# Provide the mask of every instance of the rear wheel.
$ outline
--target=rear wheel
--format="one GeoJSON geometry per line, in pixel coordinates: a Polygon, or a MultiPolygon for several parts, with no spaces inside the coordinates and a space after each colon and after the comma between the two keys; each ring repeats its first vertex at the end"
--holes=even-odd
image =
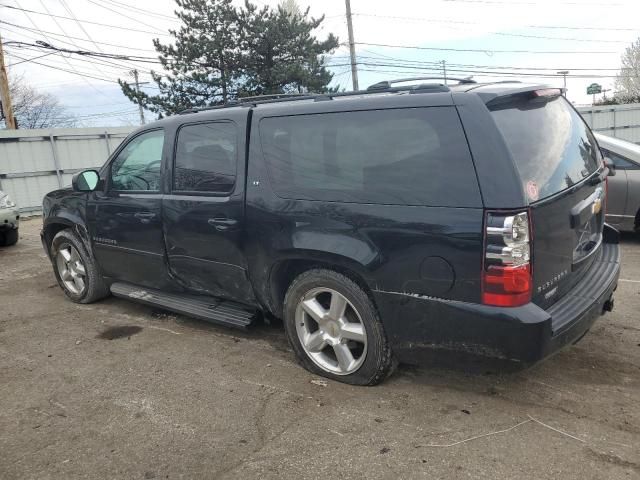
{"type": "Polygon", "coordinates": [[[11,246],[16,244],[19,238],[19,234],[18,229],[11,229],[0,234],[0,246],[6,247],[7,246],[11,246]]]}
{"type": "Polygon", "coordinates": [[[51,256],[57,281],[67,296],[76,303],[90,303],[108,295],[108,290],[93,258],[88,253],[81,240],[71,230],[61,230],[54,238],[51,245],[51,256]]]}
{"type": "Polygon", "coordinates": [[[366,293],[350,279],[334,271],[318,269],[306,272],[297,277],[288,290],[285,299],[284,323],[288,339],[303,366],[314,373],[346,383],[358,385],[376,385],[390,374],[394,364],[390,348],[376,309],[366,293]]]}

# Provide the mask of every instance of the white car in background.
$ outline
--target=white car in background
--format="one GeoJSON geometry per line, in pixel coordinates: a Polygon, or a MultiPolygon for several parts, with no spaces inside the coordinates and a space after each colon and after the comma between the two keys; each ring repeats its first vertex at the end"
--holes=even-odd
{"type": "Polygon", "coordinates": [[[595,133],[595,136],[604,156],[609,158],[615,164],[616,175],[608,177],[608,186],[606,210],[606,221],[617,229],[625,231],[640,231],[640,145],[619,139],[595,133]]]}
{"type": "Polygon", "coordinates": [[[11,199],[8,194],[0,190],[0,247],[14,245],[18,240],[19,235],[18,234],[20,214],[17,206],[11,199]]]}

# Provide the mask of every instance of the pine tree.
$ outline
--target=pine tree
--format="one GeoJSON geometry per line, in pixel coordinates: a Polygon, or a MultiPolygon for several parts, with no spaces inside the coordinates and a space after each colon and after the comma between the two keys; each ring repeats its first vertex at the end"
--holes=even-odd
{"type": "Polygon", "coordinates": [[[154,45],[165,70],[163,74],[151,72],[159,91],[157,95],[138,92],[126,82],[119,80],[123,93],[136,104],[140,103],[147,109],[162,115],[175,113],[187,108],[216,105],[241,96],[278,93],[327,91],[333,75],[326,69],[326,55],[332,53],[338,46],[338,39],[331,34],[323,41],[317,40],[312,32],[321,25],[324,18],[310,18],[308,9],[302,13],[293,0],[288,0],[275,9],[268,7],[259,8],[247,1],[243,7],[235,8],[231,0],[175,0],[180,10],[175,13],[183,24],[178,31],[170,30],[174,43],[164,45],[156,38],[154,45]]]}
{"type": "Polygon", "coordinates": [[[300,92],[326,92],[333,75],[325,67],[326,54],[333,52],[339,45],[337,38],[331,33],[324,41],[318,41],[311,33],[323,23],[324,17],[316,19],[309,17],[309,9],[303,12],[291,5],[283,3],[273,10],[266,7],[258,9],[247,1],[239,19],[243,25],[243,40],[242,45],[245,58],[244,64],[246,76],[243,93],[252,95],[300,92]]]}
{"type": "Polygon", "coordinates": [[[144,93],[140,94],[132,87],[123,81],[119,80],[123,93],[135,103],[141,102],[145,108],[158,113],[170,114],[196,106],[209,106],[222,103],[236,96],[236,91],[242,72],[238,12],[230,0],[176,0],[177,5],[183,10],[176,11],[176,15],[183,24],[178,31],[170,29],[170,33],[175,39],[173,44],[162,44],[158,38],[153,41],[162,66],[170,73],[166,76],[152,71],[152,77],[159,90],[159,94],[154,96],[144,93]]]}

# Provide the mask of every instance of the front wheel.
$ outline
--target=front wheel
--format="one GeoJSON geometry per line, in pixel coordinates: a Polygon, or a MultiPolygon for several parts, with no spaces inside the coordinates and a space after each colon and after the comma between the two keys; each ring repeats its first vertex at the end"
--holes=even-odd
{"type": "Polygon", "coordinates": [[[376,309],[368,295],[355,283],[345,276],[331,270],[315,269],[306,272],[297,277],[289,288],[285,297],[284,322],[288,339],[302,365],[312,372],[342,382],[357,385],[374,385],[379,383],[391,373],[394,363],[389,345],[376,309]]]}
{"type": "Polygon", "coordinates": [[[64,292],[73,302],[86,304],[108,296],[108,290],[94,260],[89,254],[81,240],[70,230],[62,230],[56,234],[51,245],[51,257],[53,261],[54,272],[57,280],[64,292]]]}

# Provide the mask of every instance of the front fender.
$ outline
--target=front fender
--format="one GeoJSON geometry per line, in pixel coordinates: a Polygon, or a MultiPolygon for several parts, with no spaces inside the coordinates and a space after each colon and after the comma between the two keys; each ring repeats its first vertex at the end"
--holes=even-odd
{"type": "Polygon", "coordinates": [[[72,228],[76,233],[85,243],[90,251],[90,240],[86,218],[86,210],[87,198],[85,193],[79,192],[75,192],[69,189],[64,189],[52,192],[46,195],[43,200],[43,227],[42,234],[43,240],[47,246],[50,245],[53,238],[57,232],[65,228],[72,228]]]}

